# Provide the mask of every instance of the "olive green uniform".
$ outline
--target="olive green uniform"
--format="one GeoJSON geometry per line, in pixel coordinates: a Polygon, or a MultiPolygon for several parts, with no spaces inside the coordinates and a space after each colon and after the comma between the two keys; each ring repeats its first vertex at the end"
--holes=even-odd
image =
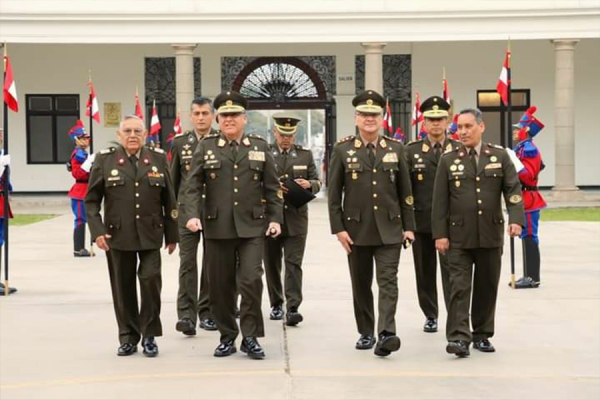
{"type": "Polygon", "coordinates": [[[162,336],[162,327],[160,319],[161,299],[161,262],[160,249],[165,238],[165,243],[172,244],[178,242],[177,221],[178,214],[174,191],[164,150],[141,147],[138,161],[131,160],[123,147],[104,149],[97,155],[91,173],[85,202],[91,233],[94,238],[107,234],[112,236],[107,241],[110,249],[107,253],[108,264],[114,307],[119,329],[120,344],[129,343],[136,344],[141,337],[162,336]],[[138,310],[136,283],[136,273],[139,278],[141,294],[141,309],[138,310]],[[103,218],[100,213],[104,201],[103,218]]]}
{"type": "Polygon", "coordinates": [[[200,283],[200,294],[198,294],[198,265],[197,260],[198,246],[201,236],[200,232],[192,232],[186,228],[186,221],[184,207],[181,201],[185,190],[184,183],[191,169],[193,154],[199,142],[196,134],[192,130],[174,137],[171,149],[171,158],[170,169],[179,208],[183,218],[179,218],[179,234],[180,238],[179,251],[180,262],[179,275],[179,285],[177,301],[177,311],[179,319],[188,318],[196,325],[197,316],[201,319],[212,319],[210,312],[207,272],[205,265],[204,246],[203,241],[203,253],[200,283]]]}
{"type": "MultiPolygon", "coordinates": [[[[425,139],[410,143],[406,147],[407,162],[411,175],[412,190],[414,198],[414,209],[416,225],[415,239],[412,248],[415,269],[418,299],[420,307],[426,317],[437,319],[439,313],[437,291],[437,266],[435,242],[431,234],[431,213],[434,182],[437,168],[442,153],[460,145],[459,143],[447,138],[437,147],[429,141],[429,137],[425,139]]],[[[447,308],[450,296],[447,257],[439,253],[440,268],[444,300],[447,308]]]]}
{"type": "Polygon", "coordinates": [[[371,290],[373,275],[373,257],[376,264],[376,277],[379,288],[379,297],[378,306],[379,312],[378,333],[386,332],[396,334],[395,317],[398,295],[397,274],[403,231],[414,231],[415,227],[413,208],[413,200],[408,169],[402,143],[390,138],[379,136],[373,162],[366,146],[359,136],[350,136],[337,143],[334,147],[329,167],[329,194],[328,199],[331,230],[333,235],[346,230],[353,241],[352,251],[348,256],[353,293],[355,318],[360,335],[374,335],[374,314],[373,295],[371,290]]]}
{"type": "Polygon", "coordinates": [[[235,317],[236,269],[236,251],[239,255],[238,278],[239,291],[241,295],[240,326],[243,336],[264,337],[264,323],[261,309],[262,289],[262,261],[266,222],[282,222],[283,202],[274,160],[266,142],[258,136],[243,135],[239,144],[227,140],[224,135],[213,134],[201,141],[194,154],[185,197],[186,217],[199,218],[201,213],[206,241],[206,252],[212,313],[221,335],[221,342],[225,343],[235,339],[239,332],[235,317]],[[204,192],[205,200],[200,199],[204,192]],[[263,206],[262,199],[267,200],[263,206]]]}
{"type": "MultiPolygon", "coordinates": [[[[288,310],[293,309],[298,309],[302,301],[302,262],[304,254],[308,228],[308,204],[297,208],[287,202],[284,202],[284,219],[281,235],[276,238],[270,238],[265,241],[264,263],[270,302],[271,306],[282,306],[284,300],[281,281],[282,259],[282,253],[285,261],[285,297],[288,310]]],[[[284,155],[276,143],[269,147],[276,163],[278,174],[283,181],[289,177],[294,179],[301,178],[309,181],[311,185],[310,191],[314,194],[319,192],[321,185],[311,151],[295,144],[284,155]]]]}
{"type": "Polygon", "coordinates": [[[502,211],[501,199],[503,194],[507,206],[510,224],[523,225],[524,220],[521,188],[515,168],[505,150],[499,146],[489,144],[482,145],[476,170],[466,147],[462,146],[443,155],[438,166],[434,189],[432,217],[432,234],[434,239],[448,238],[450,242],[448,257],[451,294],[449,304],[446,334],[448,341],[478,341],[492,337],[494,333],[494,321],[504,235],[504,217],[502,211]],[[469,313],[471,317],[472,333],[469,322],[469,313]]]}

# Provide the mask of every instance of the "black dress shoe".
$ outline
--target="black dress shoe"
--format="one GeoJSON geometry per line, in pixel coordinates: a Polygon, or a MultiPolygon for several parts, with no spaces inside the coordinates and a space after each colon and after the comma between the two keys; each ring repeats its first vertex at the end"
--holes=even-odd
{"type": "Polygon", "coordinates": [[[85,248],[78,251],[74,251],[74,257],[89,257],[91,256],[89,251],[85,248]]]}
{"type": "MultiPolygon", "coordinates": [[[[515,289],[516,289],[538,288],[540,286],[540,282],[535,282],[532,278],[528,277],[523,277],[521,278],[515,282],[515,289]]],[[[511,286],[512,287],[510,282],[509,281],[509,286],[511,286]]]]}
{"type": "Polygon", "coordinates": [[[128,356],[133,354],[137,352],[137,347],[135,344],[129,343],[123,343],[118,349],[118,351],[117,355],[120,356],[128,356]]]}
{"type": "Polygon", "coordinates": [[[295,326],[299,323],[303,321],[303,316],[294,308],[293,308],[287,313],[286,318],[286,325],[289,326],[295,326]]]}
{"type": "Polygon", "coordinates": [[[216,349],[215,348],[214,355],[216,357],[224,357],[229,356],[237,352],[237,348],[236,350],[234,339],[229,341],[220,343],[216,349]]]}
{"type": "Polygon", "coordinates": [[[201,319],[199,324],[200,328],[201,328],[208,331],[213,331],[217,330],[217,326],[214,320],[213,320],[209,318],[204,318],[206,319],[201,319]]]}
{"type": "Polygon", "coordinates": [[[450,341],[447,346],[446,349],[447,353],[451,354],[455,354],[458,357],[462,357],[460,358],[466,357],[470,355],[469,346],[468,342],[462,341],[450,341]]]}
{"type": "Polygon", "coordinates": [[[142,340],[143,354],[148,357],[156,357],[159,353],[157,344],[154,337],[150,336],[151,337],[147,337],[142,340]]]}
{"type": "Polygon", "coordinates": [[[379,339],[375,348],[374,352],[376,355],[384,357],[389,355],[393,352],[399,350],[401,343],[399,337],[393,334],[389,333],[379,334],[379,339]]]}
{"type": "Polygon", "coordinates": [[[241,345],[240,350],[248,355],[251,359],[264,359],[265,355],[264,351],[258,342],[256,338],[252,336],[248,336],[243,339],[241,345]]]}
{"type": "Polygon", "coordinates": [[[424,332],[430,333],[437,332],[438,328],[437,319],[428,317],[423,327],[424,332]]]}
{"type": "Polygon", "coordinates": [[[375,343],[375,339],[373,335],[369,334],[365,335],[361,335],[356,343],[355,348],[361,350],[372,349],[375,343]]]}
{"type": "Polygon", "coordinates": [[[488,339],[484,339],[482,340],[474,341],[473,346],[476,349],[482,352],[495,352],[495,348],[494,347],[488,339]]]}
{"type": "Polygon", "coordinates": [[[183,334],[188,336],[192,336],[196,335],[196,331],[194,322],[191,319],[187,318],[183,318],[176,323],[176,330],[183,333],[183,334]]]}
{"type": "MultiPolygon", "coordinates": [[[[0,283],[0,295],[5,295],[5,285],[2,283],[0,283]]],[[[13,287],[10,287],[9,290],[9,295],[14,293],[17,292],[17,289],[13,287]]]]}
{"type": "Polygon", "coordinates": [[[270,319],[273,320],[282,320],[284,316],[284,313],[281,305],[276,305],[278,306],[273,306],[270,313],[270,319]]]}

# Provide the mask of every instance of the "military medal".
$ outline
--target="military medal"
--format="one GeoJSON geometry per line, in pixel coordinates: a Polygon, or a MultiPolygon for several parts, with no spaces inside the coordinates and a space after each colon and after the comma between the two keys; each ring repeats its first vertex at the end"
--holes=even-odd
{"type": "Polygon", "coordinates": [[[416,154],[415,153],[414,158],[418,159],[420,157],[418,156],[420,155],[416,154]]]}
{"type": "Polygon", "coordinates": [[[424,180],[423,179],[423,175],[419,173],[417,176],[417,179],[420,181],[424,180]]]}
{"type": "Polygon", "coordinates": [[[152,166],[152,168],[151,168],[153,172],[158,172],[158,170],[156,166],[152,166]]]}
{"type": "Polygon", "coordinates": [[[457,188],[461,186],[461,184],[459,180],[456,180],[455,183],[455,185],[457,188]]]}
{"type": "Polygon", "coordinates": [[[191,169],[191,165],[190,164],[186,164],[185,169],[186,167],[187,172],[188,171],[191,169]]]}
{"type": "Polygon", "coordinates": [[[191,149],[190,151],[189,149],[187,152],[188,155],[191,155],[192,153],[191,149]]]}
{"type": "Polygon", "coordinates": [[[455,164],[459,164],[461,162],[460,159],[455,159],[454,162],[455,164]]]}
{"type": "Polygon", "coordinates": [[[491,156],[490,159],[491,162],[495,162],[497,161],[497,157],[495,156],[491,156]]]}
{"type": "Polygon", "coordinates": [[[215,159],[215,155],[213,154],[212,154],[208,157],[212,160],[213,159],[215,159]]]}
{"type": "Polygon", "coordinates": [[[112,176],[116,176],[118,175],[118,171],[117,169],[113,169],[112,171],[111,169],[111,174],[112,176]]]}
{"type": "Polygon", "coordinates": [[[352,178],[353,180],[357,180],[358,179],[358,175],[356,171],[353,171],[352,174],[352,178]]]}
{"type": "Polygon", "coordinates": [[[451,165],[450,168],[451,171],[453,172],[457,170],[457,165],[451,165]]]}
{"type": "Polygon", "coordinates": [[[353,160],[349,157],[347,159],[348,164],[349,163],[353,160]]]}
{"type": "Polygon", "coordinates": [[[458,169],[459,171],[463,171],[465,167],[463,166],[465,165],[460,164],[459,166],[458,164],[458,169]]]}
{"type": "Polygon", "coordinates": [[[186,150],[182,150],[181,154],[182,152],[182,155],[186,155],[186,150]]]}
{"type": "Polygon", "coordinates": [[[257,181],[259,178],[259,177],[258,173],[254,173],[253,178],[253,180],[257,181]]]}
{"type": "Polygon", "coordinates": [[[357,162],[358,160],[355,156],[353,159],[352,157],[352,162],[357,162]]]}
{"type": "Polygon", "coordinates": [[[210,178],[214,180],[215,178],[216,180],[216,174],[215,173],[211,173],[210,176],[210,178]]]}

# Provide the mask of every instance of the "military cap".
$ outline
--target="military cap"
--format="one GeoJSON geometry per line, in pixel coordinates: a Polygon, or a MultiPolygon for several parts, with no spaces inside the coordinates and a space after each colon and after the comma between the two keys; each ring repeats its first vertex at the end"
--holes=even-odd
{"type": "Polygon", "coordinates": [[[314,194],[306,189],[302,188],[300,185],[295,182],[293,178],[288,177],[284,184],[288,188],[288,192],[284,195],[284,199],[289,203],[295,207],[299,208],[317,197],[314,194]]]}
{"type": "Polygon", "coordinates": [[[295,134],[297,131],[297,126],[301,120],[293,117],[284,117],[278,116],[280,117],[273,117],[277,129],[280,134],[286,136],[295,134]]]}
{"type": "Polygon", "coordinates": [[[432,96],[425,100],[420,106],[420,110],[425,118],[430,118],[435,119],[448,117],[449,115],[450,104],[440,97],[436,96],[432,96]]]}
{"type": "Polygon", "coordinates": [[[214,107],[217,111],[217,114],[234,113],[239,113],[244,112],[248,105],[247,99],[240,94],[234,91],[227,91],[220,94],[215,98],[213,103],[214,107]]]}
{"type": "Polygon", "coordinates": [[[90,138],[90,136],[86,131],[83,123],[81,120],[77,120],[76,124],[71,128],[68,132],[69,137],[74,141],[75,139],[82,138],[90,138]]]}
{"type": "Polygon", "coordinates": [[[375,91],[371,90],[367,90],[360,93],[352,99],[352,104],[358,112],[364,113],[377,114],[381,113],[385,104],[385,99],[380,94],[375,91]]]}

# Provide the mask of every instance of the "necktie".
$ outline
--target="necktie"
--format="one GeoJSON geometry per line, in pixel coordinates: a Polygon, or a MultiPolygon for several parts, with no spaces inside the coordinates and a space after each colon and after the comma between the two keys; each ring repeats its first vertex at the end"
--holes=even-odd
{"type": "Polygon", "coordinates": [[[375,148],[373,144],[374,143],[369,143],[368,145],[367,143],[368,155],[369,159],[371,163],[371,165],[374,165],[375,159],[375,148]]]}
{"type": "Polygon", "coordinates": [[[282,164],[282,173],[284,173],[286,169],[287,165],[288,157],[288,153],[285,149],[281,154],[283,163],[282,164]]]}
{"type": "Polygon", "coordinates": [[[232,153],[235,160],[237,158],[238,150],[237,144],[238,145],[237,141],[234,140],[230,142],[231,150],[232,153]]]}
{"type": "Polygon", "coordinates": [[[136,174],[137,174],[137,163],[138,159],[136,155],[131,155],[129,158],[130,161],[136,174]]]}
{"type": "Polygon", "coordinates": [[[436,143],[434,146],[434,153],[436,157],[436,160],[438,160],[438,162],[441,155],[441,145],[440,143],[436,143]]]}
{"type": "Polygon", "coordinates": [[[477,171],[477,160],[476,156],[477,154],[475,149],[473,147],[469,152],[470,160],[472,164],[475,171],[477,171]]]}

